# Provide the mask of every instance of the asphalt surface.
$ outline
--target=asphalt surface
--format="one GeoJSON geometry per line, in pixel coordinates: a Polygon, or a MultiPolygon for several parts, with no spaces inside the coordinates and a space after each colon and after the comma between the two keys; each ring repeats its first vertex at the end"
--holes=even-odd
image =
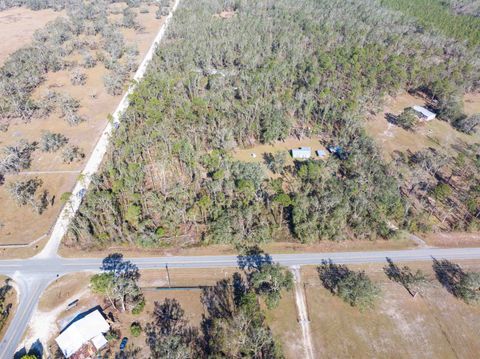
{"type": "MultiPolygon", "coordinates": [[[[24,260],[6,260],[0,261],[0,274],[6,275],[14,279],[19,290],[20,302],[15,315],[0,345],[0,358],[12,358],[34,312],[41,295],[50,282],[63,275],[76,272],[89,271],[95,272],[100,270],[102,258],[67,259],[58,257],[50,258],[33,258],[24,260]]],[[[336,263],[341,264],[384,263],[388,257],[397,262],[420,261],[443,258],[452,260],[471,259],[480,259],[480,248],[458,248],[450,249],[428,248],[406,250],[388,251],[353,252],[272,254],[272,261],[287,266],[316,265],[325,260],[331,260],[336,263]]],[[[182,256],[139,258],[129,259],[141,269],[159,269],[167,267],[171,268],[211,268],[238,267],[238,257],[233,255],[223,256],[182,256]]]]}
{"type": "MultiPolygon", "coordinates": [[[[82,172],[82,181],[77,182],[73,190],[69,204],[64,207],[56,222],[49,240],[43,250],[34,258],[19,260],[0,260],[0,274],[8,276],[14,280],[19,300],[15,314],[0,344],[0,359],[13,358],[15,353],[35,310],[42,294],[49,284],[57,278],[69,273],[88,271],[99,271],[103,259],[65,259],[57,256],[58,248],[71,220],[80,206],[82,199],[91,180],[92,175],[97,172],[108,146],[110,136],[119,123],[122,113],[128,106],[128,96],[135,88],[131,86],[124,96],[113,115],[114,120],[107,125],[89,159],[85,168],[82,172]]],[[[315,265],[329,259],[338,264],[382,263],[388,257],[397,262],[431,260],[432,257],[454,260],[467,259],[480,259],[480,248],[464,248],[446,249],[421,248],[412,250],[361,252],[311,253],[284,254],[272,255],[272,261],[288,266],[315,265]]],[[[175,257],[137,258],[130,260],[141,269],[161,269],[168,265],[169,268],[211,268],[234,267],[238,266],[238,258],[234,256],[181,256],[175,257]]],[[[136,73],[134,79],[138,81],[144,74],[148,64],[152,57],[156,46],[164,36],[166,28],[180,0],[175,0],[172,10],[136,73]]]]}

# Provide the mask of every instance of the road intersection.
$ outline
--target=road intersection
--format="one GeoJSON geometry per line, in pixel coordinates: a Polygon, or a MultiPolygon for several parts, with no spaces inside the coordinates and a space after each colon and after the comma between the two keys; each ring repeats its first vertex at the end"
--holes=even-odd
{"type": "MultiPolygon", "coordinates": [[[[71,221],[79,207],[93,176],[100,167],[111,136],[121,119],[121,115],[129,105],[128,97],[135,88],[135,82],[125,94],[113,115],[113,121],[108,123],[88,161],[81,177],[73,189],[71,198],[58,217],[49,240],[42,251],[34,257],[27,259],[0,260],[0,274],[13,278],[18,294],[18,305],[14,316],[0,344],[0,358],[5,359],[13,357],[35,311],[41,296],[50,283],[66,274],[85,271],[98,272],[102,262],[102,258],[89,258],[67,259],[58,256],[58,249],[71,221]]],[[[329,259],[336,263],[343,264],[382,263],[388,257],[397,262],[430,260],[432,258],[444,258],[452,260],[471,259],[480,259],[480,248],[461,248],[445,249],[421,247],[415,249],[390,251],[348,252],[277,254],[272,254],[272,260],[286,266],[295,267],[305,265],[315,265],[329,259]]],[[[235,255],[210,256],[187,256],[136,258],[130,260],[141,270],[148,269],[177,268],[214,268],[237,267],[238,259],[235,255]]],[[[164,36],[167,27],[180,0],[176,0],[171,10],[135,75],[134,80],[139,81],[143,76],[158,44],[164,36]]]]}
{"type": "MultiPolygon", "coordinates": [[[[51,258],[36,257],[20,260],[0,260],[0,274],[9,276],[16,282],[20,299],[16,313],[0,345],[0,358],[12,358],[34,312],[41,295],[48,285],[57,278],[69,273],[90,271],[98,272],[102,263],[102,258],[91,258],[69,259],[56,256],[51,258]]],[[[316,265],[325,260],[331,260],[336,263],[343,264],[385,263],[387,257],[396,262],[427,261],[433,258],[443,258],[451,260],[480,259],[480,248],[421,248],[417,249],[382,251],[353,252],[302,253],[286,254],[271,254],[272,260],[286,266],[316,265]]],[[[166,265],[170,268],[221,268],[238,266],[238,257],[234,255],[213,256],[177,256],[138,258],[129,259],[141,270],[148,269],[163,269],[166,265]]]]}

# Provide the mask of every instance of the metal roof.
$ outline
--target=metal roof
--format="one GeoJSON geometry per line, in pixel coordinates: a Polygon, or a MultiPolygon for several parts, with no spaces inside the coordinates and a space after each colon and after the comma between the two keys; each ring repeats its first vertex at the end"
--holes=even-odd
{"type": "Polygon", "coordinates": [[[413,105],[413,109],[417,112],[421,113],[423,115],[428,118],[435,117],[436,115],[436,114],[421,106],[416,106],[418,105],[414,106],[413,105]]]}
{"type": "Polygon", "coordinates": [[[72,323],[68,326],[63,331],[56,339],[57,344],[67,359],[69,357],[75,353],[86,343],[91,339],[96,338],[94,345],[96,344],[100,345],[101,339],[99,336],[108,331],[110,326],[99,311],[95,310],[84,317],[72,323]]]}

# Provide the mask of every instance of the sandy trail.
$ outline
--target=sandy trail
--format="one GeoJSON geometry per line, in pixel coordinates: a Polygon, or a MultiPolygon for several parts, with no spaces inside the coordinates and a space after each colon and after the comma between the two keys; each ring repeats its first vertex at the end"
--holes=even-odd
{"type": "Polygon", "coordinates": [[[305,297],[304,292],[301,281],[300,266],[293,266],[291,268],[294,275],[295,285],[295,297],[298,315],[299,317],[298,319],[301,327],[304,345],[305,355],[306,359],[315,359],[311,336],[310,322],[308,316],[305,297]]]}
{"type": "Polygon", "coordinates": [[[142,79],[146,72],[148,66],[154,55],[156,48],[165,35],[168,26],[178,5],[180,0],[175,0],[170,12],[166,18],[133,78],[133,84],[130,86],[112,115],[112,121],[109,122],[99,139],[82,173],[73,190],[67,205],[64,206],[53,228],[51,236],[44,248],[36,257],[39,258],[53,258],[58,256],[57,252],[62,239],[66,233],[69,225],[79,208],[86,191],[90,184],[93,176],[99,169],[106,153],[114,130],[118,127],[122,115],[129,105],[129,97],[135,89],[138,82],[142,79]]]}

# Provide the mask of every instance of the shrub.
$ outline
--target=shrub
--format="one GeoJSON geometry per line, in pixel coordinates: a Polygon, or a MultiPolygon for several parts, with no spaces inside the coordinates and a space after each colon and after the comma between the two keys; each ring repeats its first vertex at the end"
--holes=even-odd
{"type": "Polygon", "coordinates": [[[62,153],[62,158],[64,163],[71,163],[75,161],[79,161],[82,160],[85,156],[84,152],[77,146],[76,146],[71,145],[66,147],[62,153]]]}
{"type": "Polygon", "coordinates": [[[42,134],[42,135],[40,143],[40,147],[41,151],[46,152],[55,152],[68,143],[68,138],[63,135],[59,133],[54,133],[47,131],[42,134]]]}
{"type": "Polygon", "coordinates": [[[412,108],[407,108],[397,117],[396,121],[399,126],[405,129],[411,130],[415,128],[418,124],[418,118],[415,112],[412,108]]]}
{"type": "Polygon", "coordinates": [[[132,314],[137,315],[141,313],[144,309],[145,305],[145,301],[143,298],[141,301],[136,304],[132,310],[132,314]]]}
{"type": "Polygon", "coordinates": [[[85,73],[81,70],[77,68],[74,68],[72,72],[70,78],[70,80],[71,84],[76,86],[79,85],[85,85],[87,77],[85,73]]]}
{"type": "Polygon", "coordinates": [[[323,261],[321,266],[318,268],[318,272],[323,285],[334,294],[338,296],[348,304],[364,309],[373,306],[376,298],[380,295],[380,290],[368,277],[364,271],[358,272],[353,271],[343,265],[337,265],[330,261],[323,261]]]}
{"type": "Polygon", "coordinates": [[[130,327],[130,331],[133,337],[137,337],[140,336],[141,332],[142,332],[142,328],[140,324],[136,322],[133,322],[130,327]]]}
{"type": "Polygon", "coordinates": [[[438,200],[443,200],[450,196],[452,194],[452,190],[450,186],[449,185],[444,183],[441,183],[437,185],[433,191],[433,193],[434,197],[438,200]]]}

